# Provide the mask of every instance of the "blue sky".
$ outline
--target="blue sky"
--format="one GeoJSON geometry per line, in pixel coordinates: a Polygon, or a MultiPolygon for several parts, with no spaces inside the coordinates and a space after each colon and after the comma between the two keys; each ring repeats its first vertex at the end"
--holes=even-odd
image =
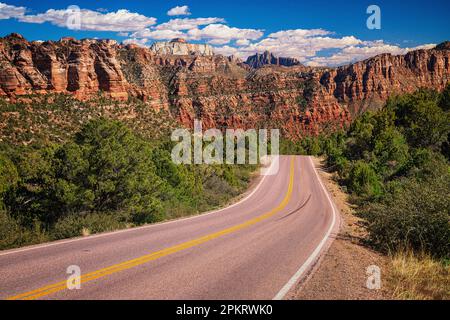
{"type": "Polygon", "coordinates": [[[0,0],[0,37],[16,31],[30,40],[56,40],[64,36],[72,36],[78,38],[110,38],[127,43],[134,42],[148,47],[153,41],[164,41],[176,36],[184,37],[192,42],[208,43],[214,46],[216,52],[228,55],[233,54],[245,59],[248,55],[268,49],[278,55],[293,56],[310,65],[338,65],[358,60],[384,52],[400,54],[417,47],[427,47],[450,39],[450,0],[423,1],[411,0],[406,2],[394,0],[386,1],[266,1],[209,1],[199,0],[181,1],[163,0],[141,1],[136,0],[120,1],[50,1],[46,0],[32,1],[0,0]],[[365,11],[370,4],[379,5],[381,12],[381,30],[369,30],[365,24],[369,15],[365,11]],[[77,5],[82,9],[80,30],[69,30],[66,25],[68,5],[77,5]],[[178,7],[169,14],[169,10],[178,7]]]}

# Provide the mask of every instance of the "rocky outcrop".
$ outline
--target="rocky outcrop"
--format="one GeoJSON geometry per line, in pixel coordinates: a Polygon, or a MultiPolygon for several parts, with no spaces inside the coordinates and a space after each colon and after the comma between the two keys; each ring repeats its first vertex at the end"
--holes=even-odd
{"type": "Polygon", "coordinates": [[[116,57],[117,42],[110,40],[83,40],[79,41],[71,38],[64,38],[57,42],[50,41],[30,43],[18,34],[12,34],[0,40],[0,85],[3,95],[13,97],[20,95],[34,93],[61,92],[72,93],[78,97],[82,98],[102,92],[111,97],[119,99],[127,99],[128,95],[123,75],[116,57]]]}
{"type": "Polygon", "coordinates": [[[157,42],[153,43],[149,50],[153,51],[156,55],[191,55],[206,56],[210,56],[214,55],[213,49],[210,45],[202,44],[193,44],[187,43],[184,39],[176,38],[169,42],[157,42]]]}
{"type": "Polygon", "coordinates": [[[253,68],[260,68],[267,65],[286,66],[286,67],[297,66],[302,65],[297,59],[293,58],[277,57],[268,51],[261,54],[257,53],[254,55],[248,57],[245,63],[253,68]]]}
{"type": "Polygon", "coordinates": [[[413,51],[403,55],[394,56],[390,54],[384,54],[356,63],[323,72],[320,79],[320,86],[331,96],[341,103],[349,106],[353,113],[357,113],[369,108],[380,106],[390,95],[411,92],[421,87],[427,87],[442,90],[450,80],[450,50],[444,45],[440,45],[434,49],[413,51]]]}
{"type": "MultiPolygon", "coordinates": [[[[355,114],[367,109],[379,106],[392,94],[411,92],[420,87],[429,87],[442,90],[449,80],[450,72],[450,50],[445,43],[433,49],[414,51],[402,56],[383,54],[361,62],[337,68],[313,68],[296,65],[288,67],[280,66],[280,62],[255,69],[235,58],[209,54],[157,54],[154,50],[133,45],[122,45],[109,40],[79,40],[64,38],[59,41],[29,42],[20,35],[13,34],[0,39],[0,95],[10,99],[17,99],[26,94],[55,92],[73,94],[80,99],[86,99],[101,92],[116,99],[124,100],[131,96],[144,100],[151,108],[168,110],[172,116],[185,126],[192,126],[194,118],[201,118],[205,127],[238,127],[243,128],[274,127],[281,128],[285,135],[294,138],[307,134],[316,134],[325,128],[335,128],[347,125],[355,114]]],[[[176,46],[186,44],[177,39],[176,46]]]]}

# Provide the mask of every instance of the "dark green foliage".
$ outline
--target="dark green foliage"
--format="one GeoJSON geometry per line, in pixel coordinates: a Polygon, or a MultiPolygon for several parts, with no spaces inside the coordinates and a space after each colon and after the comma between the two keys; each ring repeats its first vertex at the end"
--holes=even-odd
{"type": "Polygon", "coordinates": [[[0,201],[5,193],[12,188],[16,187],[19,179],[18,173],[16,168],[12,161],[4,154],[0,153],[0,201]]]}
{"type": "Polygon", "coordinates": [[[128,217],[118,214],[94,213],[87,214],[72,214],[58,220],[55,224],[52,231],[52,239],[61,239],[80,236],[85,232],[94,233],[112,231],[126,227],[126,221],[128,217]]]}
{"type": "Polygon", "coordinates": [[[366,113],[354,121],[343,139],[344,143],[338,143],[331,138],[322,145],[322,150],[327,156],[327,165],[339,173],[340,181],[352,194],[354,199],[360,206],[360,214],[365,218],[371,243],[378,248],[386,251],[404,249],[410,249],[418,251],[425,251],[437,257],[449,257],[450,219],[449,196],[450,192],[449,151],[450,120],[448,107],[450,87],[448,85],[442,94],[426,89],[390,99],[382,110],[366,113]]]}
{"type": "Polygon", "coordinates": [[[39,151],[27,154],[21,164],[22,182],[8,204],[14,216],[19,217],[23,223],[28,225],[36,219],[48,225],[54,224],[59,218],[72,213],[122,211],[127,212],[140,223],[157,221],[162,218],[160,198],[163,191],[163,179],[157,175],[155,166],[151,160],[151,149],[148,144],[133,134],[129,129],[119,122],[101,119],[88,122],[72,141],[60,146],[48,147],[39,151]]]}
{"type": "Polygon", "coordinates": [[[409,159],[409,154],[408,152],[409,148],[403,135],[394,127],[388,127],[383,131],[382,131],[374,138],[373,156],[376,172],[384,178],[387,178],[394,174],[406,164],[409,159]]]}
{"type": "Polygon", "coordinates": [[[439,106],[444,112],[450,111],[450,84],[446,86],[446,87],[441,94],[439,101],[439,106]]]}
{"type": "Polygon", "coordinates": [[[171,161],[172,142],[161,139],[150,141],[137,134],[121,122],[100,118],[86,122],[73,137],[62,144],[33,145],[26,147],[0,144],[0,192],[5,204],[0,206],[0,248],[7,248],[54,239],[59,239],[87,234],[114,230],[130,226],[154,222],[211,209],[226,202],[246,187],[254,166],[240,166],[176,165],[171,161]]]}
{"type": "Polygon", "coordinates": [[[12,247],[20,243],[19,234],[20,236],[20,229],[18,224],[15,220],[10,217],[4,209],[1,203],[0,212],[0,249],[4,249],[10,247],[12,247]]]}
{"type": "Polygon", "coordinates": [[[362,160],[358,160],[352,164],[349,174],[347,183],[349,190],[356,193],[356,194],[368,197],[375,197],[381,194],[382,190],[382,186],[377,174],[371,165],[362,160]]]}
{"type": "Polygon", "coordinates": [[[396,117],[395,124],[401,127],[409,143],[412,147],[423,148],[429,147],[433,149],[438,150],[443,142],[447,139],[450,121],[449,112],[442,109],[438,106],[439,100],[439,96],[433,91],[422,89],[413,94],[397,97],[392,99],[388,102],[387,107],[395,112],[396,117]]]}
{"type": "Polygon", "coordinates": [[[380,202],[371,203],[360,214],[366,219],[371,243],[384,251],[392,251],[401,250],[406,248],[430,253],[437,257],[449,257],[450,251],[450,222],[449,218],[450,206],[450,198],[446,192],[450,187],[449,175],[430,181],[422,182],[410,180],[405,183],[392,194],[386,197],[380,202]]]}

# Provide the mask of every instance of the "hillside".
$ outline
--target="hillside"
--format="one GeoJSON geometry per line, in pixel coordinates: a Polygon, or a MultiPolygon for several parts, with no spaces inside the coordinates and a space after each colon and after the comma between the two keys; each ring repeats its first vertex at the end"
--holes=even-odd
{"type": "MultiPolygon", "coordinates": [[[[186,126],[192,126],[193,118],[202,118],[205,127],[240,127],[279,126],[287,137],[297,138],[307,134],[317,134],[325,128],[346,126],[355,115],[364,110],[381,106],[391,94],[412,92],[421,86],[442,90],[449,80],[450,70],[450,50],[444,43],[434,49],[413,51],[401,56],[381,55],[353,64],[337,68],[312,68],[300,66],[285,67],[273,66],[252,70],[233,58],[220,55],[201,55],[188,50],[190,54],[158,54],[154,50],[130,45],[122,45],[110,40],[101,40],[64,38],[59,41],[29,42],[17,33],[0,39],[0,96],[14,101],[27,94],[68,93],[83,101],[101,92],[116,100],[125,101],[130,97],[138,97],[154,110],[168,110],[172,118],[186,126]]],[[[180,53],[179,47],[190,44],[177,42],[173,44],[180,53]]]]}

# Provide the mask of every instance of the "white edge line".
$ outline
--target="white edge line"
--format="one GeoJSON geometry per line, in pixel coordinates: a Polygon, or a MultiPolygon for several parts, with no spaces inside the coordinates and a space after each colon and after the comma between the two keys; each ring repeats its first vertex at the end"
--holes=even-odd
{"type": "Polygon", "coordinates": [[[324,237],[314,251],[304,263],[298,270],[275,296],[272,300],[282,300],[291,289],[299,280],[305,272],[318,257],[327,241],[335,225],[336,221],[336,212],[335,207],[329,196],[328,192],[324,186],[318,174],[314,164],[311,157],[309,157],[310,162],[314,170],[316,176],[326,196],[331,207],[333,212],[333,216],[331,225],[324,237]]]}
{"type": "MultiPolygon", "coordinates": [[[[144,229],[150,228],[158,226],[165,225],[177,222],[185,221],[202,217],[221,212],[227,210],[240,204],[247,200],[257,192],[262,184],[265,180],[268,175],[264,175],[258,184],[251,193],[246,196],[237,202],[227,207],[220,209],[184,218],[171,220],[169,221],[151,224],[138,227],[108,232],[103,233],[86,237],[82,237],[66,240],[52,242],[40,245],[36,245],[19,249],[12,249],[4,252],[0,252],[0,256],[4,256],[6,255],[39,249],[59,245],[66,244],[78,241],[87,240],[118,234],[128,232],[144,229]]],[[[275,162],[272,162],[269,167],[269,168],[273,166],[275,162]]]]}

